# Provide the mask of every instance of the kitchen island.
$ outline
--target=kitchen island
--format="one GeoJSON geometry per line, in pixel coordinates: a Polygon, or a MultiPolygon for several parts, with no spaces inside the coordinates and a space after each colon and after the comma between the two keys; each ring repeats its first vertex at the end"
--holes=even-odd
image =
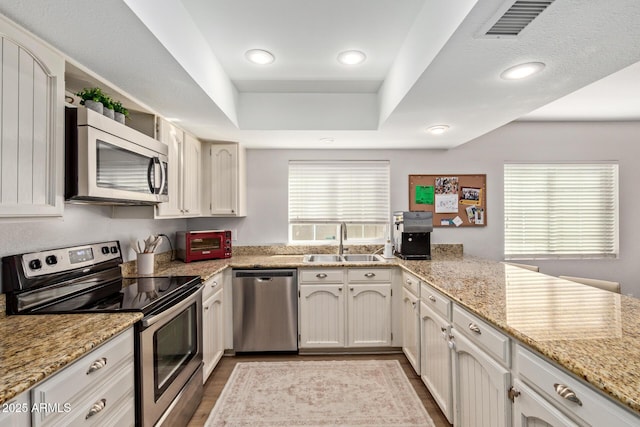
{"type": "MultiPolygon", "coordinates": [[[[356,263],[304,263],[302,255],[239,255],[229,259],[184,263],[176,261],[161,265],[154,275],[199,275],[205,280],[228,268],[386,267],[397,267],[420,278],[465,309],[483,319],[523,345],[570,372],[640,417],[640,300],[623,295],[616,294],[490,260],[465,256],[442,256],[430,261],[406,261],[395,259],[386,262],[356,263]]],[[[51,374],[98,344],[94,330],[100,330],[102,335],[113,335],[139,319],[139,315],[125,314],[30,316],[6,317],[0,313],[0,330],[3,340],[0,356],[0,403],[6,401],[51,374]]]]}

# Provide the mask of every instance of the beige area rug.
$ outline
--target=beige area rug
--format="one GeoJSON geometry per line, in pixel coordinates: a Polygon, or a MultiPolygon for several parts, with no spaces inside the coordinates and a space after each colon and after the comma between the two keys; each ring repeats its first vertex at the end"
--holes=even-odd
{"type": "Polygon", "coordinates": [[[434,427],[433,423],[399,364],[396,360],[366,360],[360,361],[239,362],[234,369],[207,421],[205,426],[405,426],[434,427]]]}

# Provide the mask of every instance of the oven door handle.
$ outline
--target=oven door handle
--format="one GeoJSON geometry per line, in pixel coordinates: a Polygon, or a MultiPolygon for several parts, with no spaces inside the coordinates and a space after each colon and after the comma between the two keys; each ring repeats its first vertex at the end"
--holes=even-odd
{"type": "Polygon", "coordinates": [[[142,319],[141,323],[144,328],[146,328],[154,324],[162,321],[166,319],[171,319],[176,314],[193,303],[194,299],[202,293],[203,289],[203,285],[198,285],[196,291],[190,294],[182,300],[177,304],[164,311],[161,312],[156,315],[153,315],[146,318],[142,319]]]}

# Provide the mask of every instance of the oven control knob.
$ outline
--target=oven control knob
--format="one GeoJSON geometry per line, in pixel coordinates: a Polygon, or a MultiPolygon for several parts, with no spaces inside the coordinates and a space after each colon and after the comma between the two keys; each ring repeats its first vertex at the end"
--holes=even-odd
{"type": "Polygon", "coordinates": [[[38,259],[34,259],[29,262],[29,268],[32,270],[39,270],[42,266],[42,262],[38,259]]]}
{"type": "Polygon", "coordinates": [[[117,246],[111,246],[110,250],[112,254],[114,254],[118,253],[118,249],[117,246]]]}
{"type": "Polygon", "coordinates": [[[106,255],[109,254],[109,248],[108,246],[105,246],[101,247],[101,250],[102,254],[106,255]]]}
{"type": "Polygon", "coordinates": [[[57,257],[54,255],[50,255],[45,258],[46,265],[53,265],[57,264],[57,257]]]}

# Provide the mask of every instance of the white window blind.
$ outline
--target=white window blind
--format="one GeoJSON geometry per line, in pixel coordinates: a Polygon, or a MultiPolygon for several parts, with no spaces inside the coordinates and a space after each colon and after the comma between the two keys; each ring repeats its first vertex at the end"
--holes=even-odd
{"type": "Polygon", "coordinates": [[[390,202],[389,161],[289,161],[289,223],[315,223],[346,222],[366,224],[388,223],[390,216],[390,202]]]}
{"type": "Polygon", "coordinates": [[[618,253],[618,165],[610,163],[582,164],[521,164],[511,163],[504,166],[505,259],[602,258],[616,257],[618,253]]]}

